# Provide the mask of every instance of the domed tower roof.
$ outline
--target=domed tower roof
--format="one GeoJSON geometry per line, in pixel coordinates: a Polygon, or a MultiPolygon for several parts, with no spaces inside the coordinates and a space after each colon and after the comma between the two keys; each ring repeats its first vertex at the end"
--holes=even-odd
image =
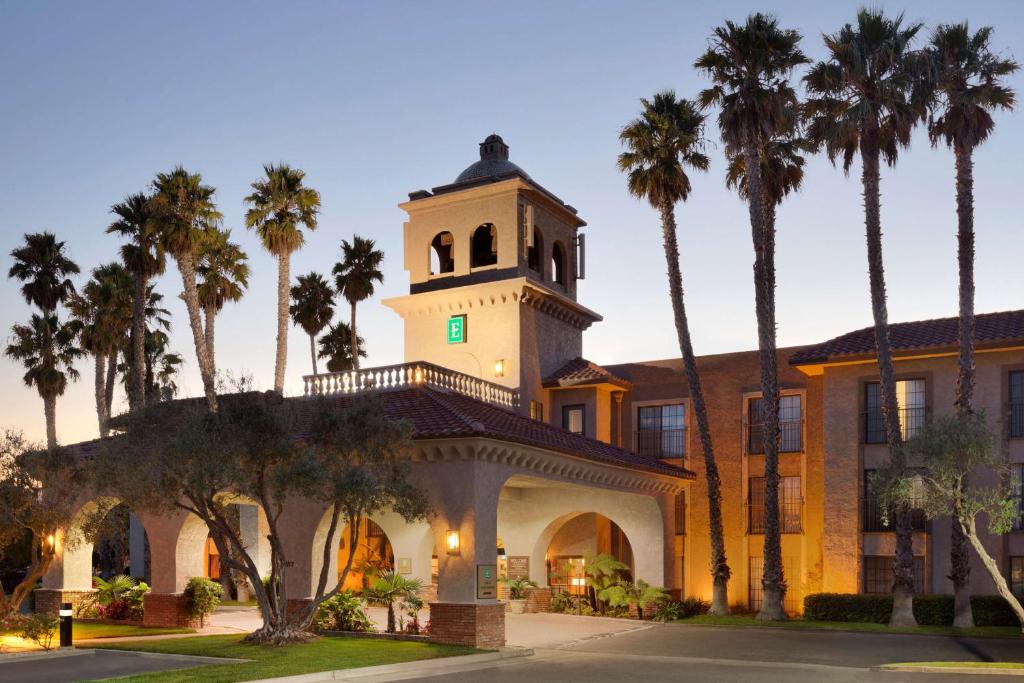
{"type": "Polygon", "coordinates": [[[491,134],[483,142],[479,143],[480,159],[469,166],[458,175],[453,184],[458,184],[483,179],[517,174],[529,179],[529,175],[517,165],[509,160],[509,147],[498,134],[491,134]]]}

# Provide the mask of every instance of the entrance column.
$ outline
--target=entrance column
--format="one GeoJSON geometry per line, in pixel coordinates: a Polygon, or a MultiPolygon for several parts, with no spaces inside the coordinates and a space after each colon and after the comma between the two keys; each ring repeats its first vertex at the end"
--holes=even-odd
{"type": "Polygon", "coordinates": [[[497,507],[499,494],[505,477],[503,469],[491,463],[463,460],[430,463],[423,467],[423,479],[435,513],[431,523],[438,555],[438,596],[436,602],[430,603],[431,637],[438,642],[489,648],[505,646],[505,606],[497,601],[497,507]]]}

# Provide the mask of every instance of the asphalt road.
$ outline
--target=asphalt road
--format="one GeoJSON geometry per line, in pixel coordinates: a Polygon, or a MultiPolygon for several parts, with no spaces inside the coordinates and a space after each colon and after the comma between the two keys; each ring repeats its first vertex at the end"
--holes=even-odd
{"type": "Polygon", "coordinates": [[[78,681],[102,679],[150,672],[183,669],[210,664],[209,658],[170,657],[140,653],[105,650],[95,650],[82,655],[0,663],[0,680],[4,683],[69,683],[78,681]]]}

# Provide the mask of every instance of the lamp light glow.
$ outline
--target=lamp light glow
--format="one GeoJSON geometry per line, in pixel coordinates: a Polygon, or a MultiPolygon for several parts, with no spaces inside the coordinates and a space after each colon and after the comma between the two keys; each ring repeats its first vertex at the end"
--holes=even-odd
{"type": "Polygon", "coordinates": [[[504,359],[497,359],[494,364],[494,375],[497,377],[503,377],[505,373],[504,359]]]}
{"type": "Polygon", "coordinates": [[[447,554],[455,556],[460,554],[460,536],[458,530],[448,530],[445,537],[446,541],[447,554]]]}

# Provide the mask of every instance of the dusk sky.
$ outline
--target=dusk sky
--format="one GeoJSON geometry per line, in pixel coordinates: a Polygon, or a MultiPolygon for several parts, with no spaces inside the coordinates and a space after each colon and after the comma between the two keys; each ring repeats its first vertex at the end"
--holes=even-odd
{"type": "MultiPolygon", "coordinates": [[[[384,287],[360,308],[360,330],[370,352],[365,367],[403,360],[401,319],[378,301],[409,292],[402,261],[402,202],[410,191],[449,183],[478,156],[477,142],[497,131],[511,147],[511,158],[541,184],[577,208],[587,223],[587,278],[579,287],[580,302],[605,316],[583,338],[589,360],[607,363],[678,357],[656,211],[629,196],[616,165],[619,129],[638,113],[639,99],[666,87],[692,98],[708,81],[692,67],[714,26],[757,10],[775,12],[783,25],[803,32],[803,49],[815,60],[825,56],[821,36],[854,19],[856,2],[432,2],[290,2],[59,3],[3,1],[0,10],[0,249],[5,274],[23,233],[53,230],[82,268],[81,285],[93,267],[116,258],[119,238],[105,234],[112,205],[180,162],[215,187],[226,225],[248,253],[253,273],[247,296],[217,318],[217,368],[253,375],[258,389],[273,387],[276,264],[243,224],[243,198],[266,162],[285,161],[306,171],[308,184],[322,192],[321,224],[292,259],[292,273],[329,272],[339,255],[339,242],[355,233],[375,239],[386,254],[384,287]]],[[[778,214],[778,344],[811,344],[871,323],[858,164],[847,178],[822,156],[809,159],[803,190],[784,203],[778,214]]],[[[952,154],[932,147],[920,130],[896,167],[882,174],[882,215],[891,322],[956,314],[955,210],[952,154]]],[[[693,196],[677,209],[689,317],[697,354],[756,349],[750,234],[745,206],[723,183],[724,161],[713,119],[707,130],[712,168],[694,178],[693,196]]],[[[1024,112],[997,115],[996,135],[975,154],[978,313],[1024,307],[1021,160],[1024,156],[1024,112]]],[[[1024,60],[1024,2],[884,2],[878,5],[928,25],[968,19],[974,27],[993,25],[995,48],[1024,60]]],[[[0,362],[0,426],[44,438],[42,399],[22,382],[23,369],[4,357],[0,362]]],[[[97,436],[91,360],[80,362],[81,378],[57,404],[58,435],[66,443],[97,436]]],[[[157,284],[173,313],[172,347],[186,357],[182,394],[202,394],[177,271],[172,264],[157,284]]],[[[307,337],[291,328],[286,393],[299,394],[310,370],[307,337]]],[[[14,281],[0,285],[0,319],[4,332],[30,315],[14,281]]],[[[1009,84],[1024,93],[1024,78],[1018,73],[1009,84]]]]}

